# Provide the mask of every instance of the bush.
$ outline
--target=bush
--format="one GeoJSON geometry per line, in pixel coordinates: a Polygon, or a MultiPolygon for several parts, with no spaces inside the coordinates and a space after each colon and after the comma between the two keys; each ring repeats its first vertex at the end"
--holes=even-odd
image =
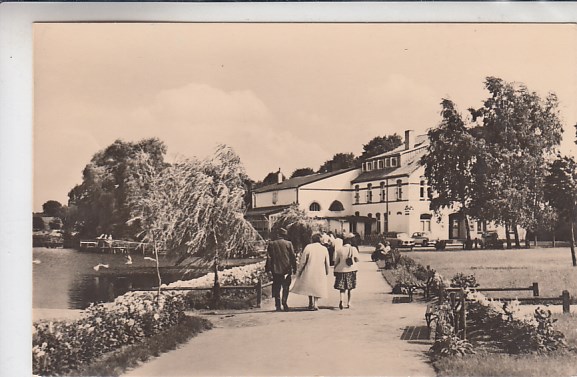
{"type": "Polygon", "coordinates": [[[475,275],[471,274],[472,275],[465,275],[462,273],[458,273],[452,277],[450,286],[454,288],[461,288],[465,289],[470,288],[474,288],[479,286],[479,284],[477,283],[475,275]]]}
{"type": "Polygon", "coordinates": [[[164,293],[157,299],[153,292],[132,292],[117,298],[111,305],[100,304],[92,305],[86,309],[82,318],[74,321],[40,321],[33,324],[33,346],[32,350],[34,374],[43,375],[53,375],[65,373],[82,365],[90,362],[102,354],[116,349],[123,345],[134,343],[158,333],[179,323],[184,317],[184,302],[178,295],[164,293]]]}

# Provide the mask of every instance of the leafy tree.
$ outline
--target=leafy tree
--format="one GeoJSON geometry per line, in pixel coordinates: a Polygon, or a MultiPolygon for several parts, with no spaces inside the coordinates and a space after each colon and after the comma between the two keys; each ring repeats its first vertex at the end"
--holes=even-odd
{"type": "Polygon", "coordinates": [[[196,160],[185,160],[161,170],[155,168],[154,162],[150,156],[141,153],[141,165],[145,167],[141,178],[148,191],[138,196],[134,196],[131,205],[133,217],[132,221],[138,221],[143,229],[143,240],[153,245],[155,252],[162,250],[179,255],[181,261],[189,257],[194,257],[194,263],[202,262],[213,263],[215,274],[215,298],[218,299],[219,286],[218,275],[219,261],[232,255],[245,253],[252,248],[252,242],[259,238],[258,234],[244,217],[245,207],[244,198],[246,190],[244,183],[247,178],[239,158],[229,147],[220,146],[212,158],[200,161],[196,160]]]}
{"type": "Polygon", "coordinates": [[[383,153],[388,152],[400,146],[403,142],[400,136],[396,133],[392,135],[382,136],[378,136],[369,141],[368,143],[363,145],[363,151],[359,159],[361,162],[369,158],[383,153]]]}
{"type": "Polygon", "coordinates": [[[577,221],[577,162],[571,157],[564,157],[558,156],[549,166],[549,174],[546,181],[546,196],[551,204],[556,210],[559,216],[560,220],[570,222],[570,246],[573,266],[577,266],[577,260],[575,252],[575,243],[574,228],[577,221]]]}
{"type": "Polygon", "coordinates": [[[290,177],[291,178],[299,177],[304,176],[310,175],[315,173],[313,169],[308,167],[306,168],[301,168],[294,170],[290,177]]]}
{"type": "Polygon", "coordinates": [[[33,216],[33,229],[34,231],[39,230],[44,230],[46,226],[41,216],[33,216]]]}
{"type": "Polygon", "coordinates": [[[293,204],[279,215],[272,226],[272,230],[273,234],[278,234],[278,229],[283,228],[287,230],[287,239],[293,243],[295,250],[300,251],[309,243],[310,243],[312,232],[319,229],[319,227],[304,211],[300,210],[297,204],[293,204]]]}
{"type": "Polygon", "coordinates": [[[62,228],[63,224],[61,219],[57,217],[56,217],[49,222],[49,226],[51,230],[63,229],[62,228]]]}
{"type": "MultiPolygon", "coordinates": [[[[490,95],[482,108],[472,112],[473,118],[482,117],[482,129],[478,134],[486,146],[487,155],[477,157],[484,160],[486,170],[482,172],[485,186],[477,195],[477,208],[490,219],[514,230],[516,246],[520,247],[517,229],[518,225],[534,231],[541,223],[550,221],[552,214],[551,208],[547,206],[544,197],[544,180],[547,167],[546,160],[561,140],[562,127],[559,119],[557,98],[553,93],[542,99],[537,93],[529,91],[524,84],[508,83],[498,78],[488,77],[484,84],[490,95]]],[[[507,243],[510,248],[511,241],[507,230],[507,243]]]]}
{"type": "Polygon", "coordinates": [[[44,215],[46,216],[53,217],[58,217],[61,215],[62,205],[60,202],[53,200],[49,200],[42,205],[44,215]]]}
{"type": "Polygon", "coordinates": [[[118,238],[133,239],[140,230],[138,223],[126,224],[130,217],[130,208],[128,204],[136,196],[141,196],[149,187],[139,179],[143,168],[141,154],[148,156],[146,160],[148,165],[157,171],[165,168],[164,157],[166,150],[164,143],[155,138],[142,140],[136,143],[117,140],[111,145],[95,154],[83,170],[83,183],[76,186],[69,192],[69,206],[76,206],[75,226],[83,237],[94,237],[102,233],[112,234],[118,238]]]}
{"type": "Polygon", "coordinates": [[[458,206],[460,212],[464,217],[466,224],[466,232],[467,241],[471,240],[468,217],[471,213],[471,206],[477,183],[475,175],[476,154],[479,148],[476,141],[468,130],[462,117],[451,100],[445,99],[441,102],[442,109],[441,114],[442,120],[437,127],[429,130],[428,134],[430,142],[427,153],[423,156],[422,161],[425,166],[425,174],[431,187],[436,194],[431,201],[431,209],[438,211],[444,208],[451,208],[458,206]]]}
{"type": "Polygon", "coordinates": [[[333,158],[323,163],[319,169],[319,173],[323,173],[335,171],[342,169],[354,167],[356,163],[354,153],[338,153],[333,156],[333,158]]]}
{"type": "Polygon", "coordinates": [[[259,187],[275,184],[278,183],[278,174],[281,174],[281,178],[283,181],[287,179],[286,178],[281,172],[279,167],[279,169],[277,172],[272,172],[268,173],[262,181],[262,182],[258,183],[254,186],[259,187]]]}

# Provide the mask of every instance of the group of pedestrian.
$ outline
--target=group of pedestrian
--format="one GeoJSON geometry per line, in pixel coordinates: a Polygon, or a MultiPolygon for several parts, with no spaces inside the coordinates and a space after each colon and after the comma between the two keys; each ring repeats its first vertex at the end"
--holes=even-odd
{"type": "Polygon", "coordinates": [[[272,294],[275,299],[275,306],[277,311],[289,311],[288,300],[289,291],[298,294],[308,296],[309,300],[308,310],[318,311],[318,300],[328,296],[327,286],[331,268],[334,264],[334,288],[340,291],[339,309],[351,308],[351,291],[356,288],[359,256],[358,250],[354,245],[354,233],[345,233],[342,237],[335,237],[331,232],[325,233],[316,232],[312,234],[311,241],[303,250],[297,266],[295,251],[292,244],[287,238],[287,231],[281,227],[275,239],[268,244],[266,270],[272,274],[272,294]],[[295,275],[296,279],[291,290],[292,276],[295,275]]]}

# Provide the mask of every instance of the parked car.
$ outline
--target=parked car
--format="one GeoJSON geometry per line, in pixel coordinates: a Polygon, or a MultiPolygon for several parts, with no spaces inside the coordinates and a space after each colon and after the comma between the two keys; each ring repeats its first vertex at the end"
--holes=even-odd
{"type": "Polygon", "coordinates": [[[503,241],[498,238],[498,234],[495,232],[486,232],[482,234],[482,247],[486,249],[503,249],[504,247],[504,241],[503,241]]]}
{"type": "Polygon", "coordinates": [[[431,246],[435,245],[435,244],[438,239],[439,238],[435,238],[428,232],[414,232],[411,237],[414,241],[414,244],[420,246],[424,247],[431,246]]]}
{"type": "Polygon", "coordinates": [[[385,240],[390,242],[392,248],[409,248],[412,250],[415,245],[414,241],[407,233],[399,232],[390,232],[385,234],[385,240]]]}

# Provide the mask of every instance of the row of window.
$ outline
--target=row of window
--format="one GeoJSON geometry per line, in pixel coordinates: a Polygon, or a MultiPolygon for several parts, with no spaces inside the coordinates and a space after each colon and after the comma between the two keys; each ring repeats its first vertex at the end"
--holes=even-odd
{"type": "MultiPolygon", "coordinates": [[[[403,195],[402,180],[396,180],[395,193],[395,198],[398,202],[403,199],[403,195]]],[[[383,202],[387,200],[387,189],[384,182],[380,182],[379,191],[379,201],[383,202]]],[[[366,199],[366,203],[373,203],[373,187],[371,183],[367,184],[366,199]]],[[[355,190],[354,203],[359,205],[360,201],[360,186],[355,184],[355,190]]]]}
{"type": "MultiPolygon", "coordinates": [[[[329,207],[330,212],[331,211],[335,211],[336,212],[345,210],[343,205],[340,201],[336,200],[334,201],[333,201],[329,207]]],[[[309,211],[313,212],[317,212],[321,210],[321,205],[317,202],[312,202],[309,207],[309,211]]]]}
{"type": "Polygon", "coordinates": [[[362,172],[392,167],[396,167],[400,164],[399,163],[398,157],[394,156],[396,157],[389,157],[381,159],[375,160],[367,161],[362,164],[362,172]]]}
{"type": "MultiPolygon", "coordinates": [[[[432,189],[427,185],[425,180],[420,180],[420,200],[424,200],[431,199],[432,195],[432,189]]],[[[398,201],[403,200],[403,184],[401,179],[396,180],[396,184],[394,189],[395,199],[398,201]]],[[[387,200],[387,190],[385,186],[385,182],[380,182],[379,193],[379,201],[383,202],[387,200]]],[[[366,203],[373,203],[373,185],[369,182],[366,189],[366,203]]],[[[355,190],[354,203],[359,205],[360,201],[360,186],[355,184],[355,190]]]]}

